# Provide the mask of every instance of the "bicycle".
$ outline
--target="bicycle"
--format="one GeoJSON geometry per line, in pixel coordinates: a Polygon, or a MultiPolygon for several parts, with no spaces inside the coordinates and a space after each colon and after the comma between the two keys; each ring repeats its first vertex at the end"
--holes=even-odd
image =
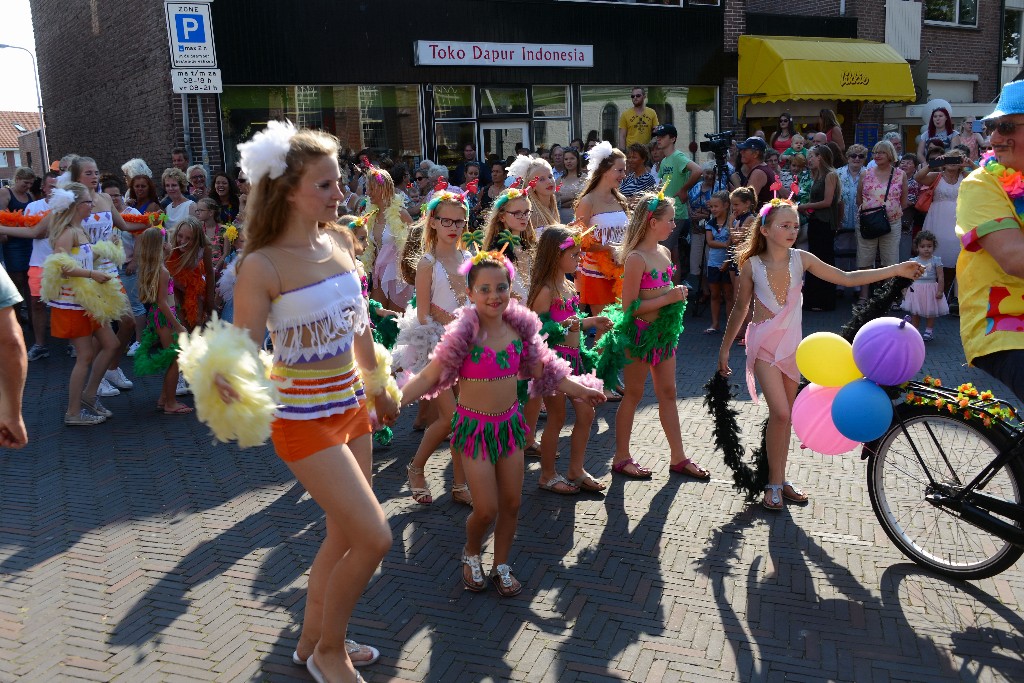
{"type": "Polygon", "coordinates": [[[893,391],[894,395],[906,394],[906,399],[895,407],[895,417],[888,431],[876,441],[864,444],[862,459],[868,459],[868,489],[872,508],[886,534],[903,554],[916,563],[952,578],[971,580],[992,577],[1012,566],[1024,553],[1024,430],[1011,405],[965,384],[955,390],[942,388],[936,379],[928,382],[911,382],[893,391]]]}

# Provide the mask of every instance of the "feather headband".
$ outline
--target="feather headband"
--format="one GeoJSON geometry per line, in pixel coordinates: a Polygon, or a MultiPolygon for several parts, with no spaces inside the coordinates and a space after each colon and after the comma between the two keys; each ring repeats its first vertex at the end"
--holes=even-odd
{"type": "Polygon", "coordinates": [[[72,182],[70,172],[66,171],[60,174],[56,180],[56,188],[65,188],[68,184],[72,182]]]}
{"type": "Polygon", "coordinates": [[[787,206],[797,210],[798,204],[788,199],[784,199],[775,197],[764,204],[759,211],[759,215],[762,225],[764,224],[769,213],[774,209],[775,209],[787,206]]]}
{"type": "Polygon", "coordinates": [[[510,283],[515,280],[515,267],[504,255],[504,251],[508,244],[505,244],[501,250],[485,251],[479,250],[469,258],[465,259],[458,269],[459,273],[468,277],[470,270],[475,266],[488,262],[502,267],[507,271],[510,283]]]}
{"type": "Polygon", "coordinates": [[[531,157],[524,155],[518,155],[511,165],[508,166],[506,170],[509,176],[509,177],[517,179],[525,178],[533,161],[531,157]]]}
{"type": "Polygon", "coordinates": [[[428,213],[433,211],[442,201],[447,201],[459,204],[468,212],[469,208],[466,202],[465,196],[461,193],[448,190],[443,190],[439,192],[436,192],[427,204],[427,209],[428,213]]]}
{"type": "Polygon", "coordinates": [[[582,232],[578,232],[567,238],[558,247],[563,251],[574,247],[578,247],[582,244],[584,237],[598,227],[595,225],[582,232]]]}
{"type": "Polygon", "coordinates": [[[508,201],[521,198],[526,198],[533,186],[533,181],[531,181],[531,185],[525,189],[521,189],[514,187],[504,190],[494,201],[492,206],[495,211],[500,211],[508,201]]]}
{"type": "Polygon", "coordinates": [[[58,187],[52,190],[50,197],[47,200],[47,206],[55,213],[63,212],[75,204],[76,198],[73,192],[62,187],[58,187]]]}
{"type": "Polygon", "coordinates": [[[239,165],[248,178],[251,186],[256,186],[265,175],[274,180],[284,174],[287,168],[286,158],[291,146],[291,141],[298,131],[290,121],[269,121],[266,129],[256,133],[250,141],[237,145],[241,156],[239,165]]]}
{"type": "Polygon", "coordinates": [[[663,184],[659,188],[657,195],[649,201],[647,205],[648,211],[653,213],[661,202],[665,200],[665,196],[664,192],[665,188],[671,181],[671,174],[667,175],[663,184]]]}
{"type": "Polygon", "coordinates": [[[609,141],[602,141],[585,154],[588,161],[587,168],[587,175],[593,177],[600,164],[613,153],[614,149],[609,141]]]}

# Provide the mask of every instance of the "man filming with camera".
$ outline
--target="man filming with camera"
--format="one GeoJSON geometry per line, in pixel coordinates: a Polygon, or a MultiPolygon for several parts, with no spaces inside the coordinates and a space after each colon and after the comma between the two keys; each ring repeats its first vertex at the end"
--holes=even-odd
{"type": "Polygon", "coordinates": [[[654,128],[652,145],[662,158],[658,167],[658,177],[662,184],[668,177],[669,181],[664,188],[664,195],[675,199],[675,227],[670,237],[661,243],[670,250],[675,269],[674,284],[679,284],[683,276],[680,265],[681,237],[689,234],[688,225],[689,214],[688,199],[689,190],[701,180],[702,169],[684,153],[675,149],[677,138],[677,131],[674,125],[664,124],[654,128]]]}
{"type": "MultiPolygon", "coordinates": [[[[750,137],[738,145],[740,165],[730,179],[730,189],[746,186],[752,187],[757,195],[758,207],[772,199],[773,194],[770,188],[776,179],[775,172],[764,162],[764,156],[768,145],[762,137],[750,137]]],[[[783,192],[784,197],[788,192],[788,187],[783,192]]]]}

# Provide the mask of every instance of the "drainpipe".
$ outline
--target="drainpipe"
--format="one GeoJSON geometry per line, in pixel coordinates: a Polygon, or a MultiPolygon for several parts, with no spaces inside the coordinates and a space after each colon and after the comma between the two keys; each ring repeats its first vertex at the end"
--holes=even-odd
{"type": "Polygon", "coordinates": [[[998,85],[996,95],[997,98],[1002,88],[1002,68],[1003,58],[1002,54],[1003,50],[1002,40],[1004,35],[1005,27],[1005,16],[1006,4],[1005,0],[1000,0],[999,28],[998,39],[998,45],[996,53],[996,77],[995,81],[998,85]]]}
{"type": "Polygon", "coordinates": [[[846,0],[840,0],[839,12],[839,16],[841,17],[845,17],[846,13],[846,0]]]}

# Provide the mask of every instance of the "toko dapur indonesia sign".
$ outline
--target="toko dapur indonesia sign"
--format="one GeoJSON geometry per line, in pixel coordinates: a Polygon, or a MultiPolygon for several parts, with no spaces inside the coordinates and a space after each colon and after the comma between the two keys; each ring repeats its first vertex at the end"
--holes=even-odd
{"type": "Polygon", "coordinates": [[[415,64],[419,66],[494,66],[517,67],[593,67],[593,45],[582,45],[445,41],[433,41],[421,40],[414,43],[415,64]]]}

